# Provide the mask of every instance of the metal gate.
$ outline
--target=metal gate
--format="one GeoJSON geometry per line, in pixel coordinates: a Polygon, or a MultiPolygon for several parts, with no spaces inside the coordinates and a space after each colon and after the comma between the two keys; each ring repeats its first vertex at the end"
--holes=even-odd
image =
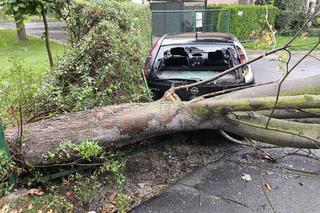
{"type": "Polygon", "coordinates": [[[203,10],[197,9],[199,10],[152,10],[152,29],[153,37],[159,37],[165,34],[179,33],[186,32],[196,32],[194,31],[203,32],[230,32],[230,11],[222,9],[220,10],[203,10]]]}

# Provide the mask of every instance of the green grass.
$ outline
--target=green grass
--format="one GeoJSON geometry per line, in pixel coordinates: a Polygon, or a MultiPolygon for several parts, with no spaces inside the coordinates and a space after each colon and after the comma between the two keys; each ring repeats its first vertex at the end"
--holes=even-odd
{"type": "MultiPolygon", "coordinates": [[[[0,30],[0,81],[8,79],[7,74],[12,66],[11,59],[16,57],[23,60],[25,70],[32,73],[36,77],[42,78],[44,73],[49,66],[48,58],[44,40],[31,37],[28,37],[28,40],[24,41],[16,41],[16,32],[13,30],[0,30]]],[[[65,48],[63,45],[53,42],[51,42],[51,47],[55,62],[57,61],[57,57],[62,56],[65,48]]]]}
{"type": "MultiPolygon", "coordinates": [[[[320,39],[317,37],[298,37],[293,43],[291,48],[290,49],[290,50],[299,51],[307,51],[311,49],[315,42],[316,42],[320,39]],[[305,47],[306,44],[311,44],[306,46],[305,47]]],[[[258,50],[270,50],[272,47],[273,46],[265,42],[259,41],[253,41],[244,44],[245,48],[249,49],[258,50]]],[[[286,44],[292,37],[278,36],[276,37],[277,41],[276,47],[280,47],[286,44]]],[[[320,49],[320,47],[319,47],[315,50],[319,51],[320,49]]]]}

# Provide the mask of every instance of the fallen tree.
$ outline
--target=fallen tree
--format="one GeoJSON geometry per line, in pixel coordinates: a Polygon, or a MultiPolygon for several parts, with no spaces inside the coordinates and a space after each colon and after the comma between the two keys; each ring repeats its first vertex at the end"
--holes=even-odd
{"type": "MultiPolygon", "coordinates": [[[[305,148],[319,148],[320,128],[318,121],[320,114],[320,76],[316,76],[292,80],[286,80],[292,71],[319,46],[320,41],[313,43],[309,51],[289,69],[289,64],[291,57],[290,48],[293,42],[301,33],[303,28],[286,44],[229,69],[209,79],[191,84],[172,87],[160,101],[148,103],[136,103],[115,105],[100,107],[85,111],[66,114],[62,116],[25,125],[23,134],[15,129],[7,129],[5,133],[8,144],[14,146],[17,140],[21,140],[23,144],[19,150],[24,162],[35,164],[47,164],[45,157],[48,152],[53,152],[65,141],[78,144],[86,140],[97,141],[106,149],[113,147],[119,147],[138,142],[155,136],[191,130],[208,129],[214,129],[231,132],[244,137],[282,146],[305,148]],[[287,52],[289,58],[287,62],[284,77],[278,82],[233,89],[205,95],[187,102],[180,101],[175,92],[179,90],[184,90],[212,82],[223,76],[264,57],[282,50],[287,52]]],[[[304,27],[318,15],[320,8],[319,6],[313,15],[305,22],[304,27]]],[[[72,159],[59,159],[66,162],[72,159]]],[[[64,90],[67,84],[63,84],[62,91],[64,90]]],[[[69,72],[58,72],[64,74],[69,72]]]]}
{"type": "MultiPolygon", "coordinates": [[[[267,117],[274,105],[278,83],[269,84],[237,91],[208,99],[199,99],[187,102],[176,101],[178,102],[161,101],[149,103],[135,103],[109,106],[65,115],[59,117],[28,124],[24,126],[23,145],[21,150],[24,160],[28,163],[41,164],[45,161],[43,157],[49,151],[57,150],[58,145],[64,141],[68,140],[74,143],[79,143],[84,140],[98,141],[103,148],[119,147],[159,135],[191,130],[206,129],[220,129],[253,139],[282,146],[309,148],[319,148],[320,125],[295,122],[282,119],[296,117],[299,112],[300,118],[308,118],[317,117],[317,111],[320,107],[320,83],[319,76],[293,80],[284,82],[274,117],[266,129],[267,117]]],[[[18,139],[18,133],[16,129],[7,129],[5,134],[8,142],[12,144],[18,139]]]]}

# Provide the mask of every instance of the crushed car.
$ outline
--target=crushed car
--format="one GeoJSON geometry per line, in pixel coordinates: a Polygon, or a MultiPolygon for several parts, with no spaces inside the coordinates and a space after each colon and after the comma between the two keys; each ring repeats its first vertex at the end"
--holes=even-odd
{"type": "MultiPolygon", "coordinates": [[[[242,45],[237,38],[227,33],[209,32],[204,33],[196,32],[194,33],[183,33],[179,34],[165,35],[158,39],[154,44],[145,63],[144,74],[149,87],[153,94],[155,100],[161,98],[165,92],[173,86],[178,86],[193,83],[211,78],[220,73],[248,60],[248,57],[242,45]]],[[[201,95],[221,90],[254,84],[254,77],[250,64],[238,69],[231,73],[224,76],[213,82],[186,90],[177,91],[177,93],[182,100],[190,100],[201,95]]]]}

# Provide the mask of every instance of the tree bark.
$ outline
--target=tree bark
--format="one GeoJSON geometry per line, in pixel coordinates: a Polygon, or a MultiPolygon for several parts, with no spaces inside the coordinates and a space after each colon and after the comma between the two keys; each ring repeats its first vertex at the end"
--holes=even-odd
{"type": "Polygon", "coordinates": [[[49,38],[49,33],[48,24],[46,16],[46,11],[43,9],[41,13],[43,20],[45,32],[44,33],[45,41],[48,57],[49,63],[51,68],[52,66],[53,68],[53,59],[50,45],[49,38]]]}
{"type": "Polygon", "coordinates": [[[25,27],[24,23],[23,16],[19,15],[20,16],[15,16],[16,27],[17,33],[17,40],[22,41],[22,40],[26,40],[27,39],[25,27]]]}
{"type": "MultiPolygon", "coordinates": [[[[24,159],[27,163],[42,164],[44,155],[49,151],[55,151],[61,142],[68,140],[74,143],[79,143],[84,140],[98,141],[104,148],[119,147],[156,136],[178,132],[202,129],[219,129],[231,132],[246,137],[282,146],[313,148],[318,148],[320,143],[319,136],[320,128],[318,124],[304,124],[287,120],[271,119],[270,126],[266,129],[266,116],[274,106],[277,83],[254,88],[250,88],[208,99],[186,102],[169,102],[135,103],[103,107],[81,112],[67,114],[59,117],[25,125],[24,130],[22,152],[24,159]]],[[[313,81],[309,78],[305,78],[304,84],[295,86],[289,81],[283,85],[282,95],[279,99],[275,115],[279,114],[284,118],[293,118],[292,114],[299,112],[300,117],[312,117],[320,108],[320,94],[316,88],[320,88],[318,80],[313,81]],[[308,95],[300,95],[308,92],[308,95]]],[[[8,143],[13,144],[17,139],[17,129],[7,129],[5,134],[8,143]]],[[[320,79],[317,77],[312,77],[312,79],[320,79]]]]}

